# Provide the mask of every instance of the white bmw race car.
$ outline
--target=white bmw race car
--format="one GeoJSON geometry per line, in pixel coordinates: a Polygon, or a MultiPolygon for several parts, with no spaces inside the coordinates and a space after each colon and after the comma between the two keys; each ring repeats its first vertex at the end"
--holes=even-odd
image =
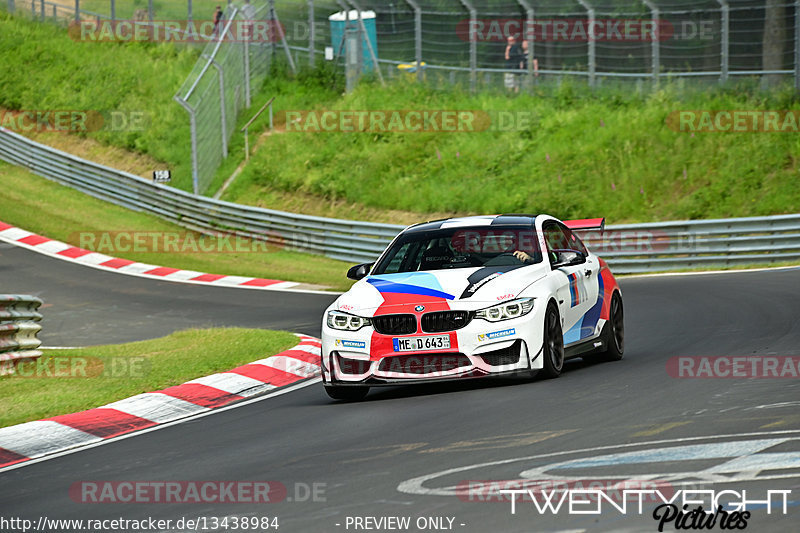
{"type": "Polygon", "coordinates": [[[566,358],[591,354],[610,360],[621,359],[624,346],[623,306],[620,288],[605,262],[590,252],[572,230],[603,229],[604,219],[562,222],[548,215],[502,215],[456,218],[413,225],[401,232],[375,262],[353,266],[347,276],[358,281],[326,310],[322,326],[322,373],[325,390],[333,399],[363,400],[370,387],[518,373],[558,377],[566,358]]]}

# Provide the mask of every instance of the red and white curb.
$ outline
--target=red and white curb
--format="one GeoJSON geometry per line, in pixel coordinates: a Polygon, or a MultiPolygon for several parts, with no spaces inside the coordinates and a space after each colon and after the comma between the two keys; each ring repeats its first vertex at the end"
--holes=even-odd
{"type": "Polygon", "coordinates": [[[199,378],[174,387],[138,395],[89,410],[11,426],[0,429],[0,468],[74,448],[96,443],[113,437],[173,421],[203,412],[308,378],[320,375],[320,341],[313,337],[298,335],[301,339],[298,345],[284,352],[223,372],[199,378]]]}
{"type": "Polygon", "coordinates": [[[0,240],[27,248],[40,253],[61,259],[104,270],[142,277],[187,283],[253,289],[284,290],[296,287],[301,283],[267,279],[214,274],[154,265],[113,257],[74,246],[23,230],[0,221],[0,240]]]}

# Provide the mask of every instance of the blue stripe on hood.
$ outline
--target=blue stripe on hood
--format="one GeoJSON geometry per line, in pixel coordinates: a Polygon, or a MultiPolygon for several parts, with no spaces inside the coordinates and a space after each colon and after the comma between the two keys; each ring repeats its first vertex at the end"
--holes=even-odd
{"type": "Polygon", "coordinates": [[[450,300],[454,299],[454,296],[441,290],[441,286],[438,280],[433,274],[427,273],[403,273],[396,274],[373,276],[369,277],[366,281],[372,285],[381,293],[415,294],[442,298],[450,300]]]}

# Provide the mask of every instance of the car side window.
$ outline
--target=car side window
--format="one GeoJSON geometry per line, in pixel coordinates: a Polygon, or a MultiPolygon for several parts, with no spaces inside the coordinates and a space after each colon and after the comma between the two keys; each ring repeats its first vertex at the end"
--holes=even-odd
{"type": "Polygon", "coordinates": [[[566,244],[565,236],[560,227],[554,222],[546,222],[543,227],[543,233],[547,247],[548,255],[550,262],[553,263],[556,259],[554,255],[554,250],[562,249],[566,249],[566,244]]]}
{"type": "Polygon", "coordinates": [[[582,252],[584,255],[588,255],[588,250],[577,235],[568,228],[560,228],[563,230],[567,244],[565,248],[582,252]]]}

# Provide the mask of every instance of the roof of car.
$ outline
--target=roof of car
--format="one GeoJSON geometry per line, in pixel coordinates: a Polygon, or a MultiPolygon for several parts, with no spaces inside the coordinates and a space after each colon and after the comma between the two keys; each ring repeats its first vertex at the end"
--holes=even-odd
{"type": "Polygon", "coordinates": [[[535,221],[536,215],[524,214],[503,214],[501,215],[473,216],[443,219],[421,223],[406,228],[405,233],[414,233],[441,229],[463,227],[513,226],[522,226],[531,227],[535,221]]]}

